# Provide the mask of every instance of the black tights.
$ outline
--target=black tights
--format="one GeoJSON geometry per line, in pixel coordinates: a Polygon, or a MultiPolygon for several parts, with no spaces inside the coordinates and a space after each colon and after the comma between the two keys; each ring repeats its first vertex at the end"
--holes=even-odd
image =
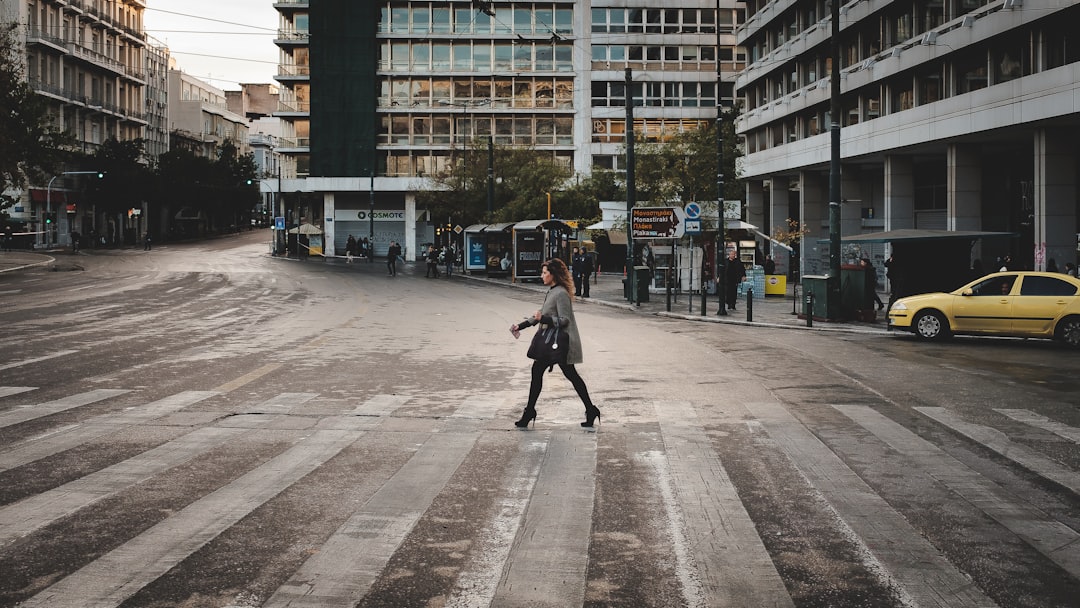
{"type": "MultiPolygon", "coordinates": [[[[573,364],[558,363],[558,365],[563,374],[571,383],[587,409],[593,406],[585,383],[573,364]]],[[[539,361],[534,361],[532,368],[532,377],[527,408],[534,409],[542,388],[544,374],[550,365],[539,361]]]]}

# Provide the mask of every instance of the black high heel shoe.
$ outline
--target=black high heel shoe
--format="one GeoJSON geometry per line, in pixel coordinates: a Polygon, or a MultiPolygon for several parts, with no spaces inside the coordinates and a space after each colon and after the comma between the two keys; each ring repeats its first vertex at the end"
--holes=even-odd
{"type": "Polygon", "coordinates": [[[527,428],[532,421],[533,425],[537,414],[535,409],[526,407],[520,419],[514,423],[517,428],[527,428]]]}
{"type": "Polygon", "coordinates": [[[586,421],[580,423],[581,427],[586,428],[592,428],[594,425],[594,419],[598,425],[599,424],[601,415],[600,410],[595,406],[587,406],[586,411],[586,421]]]}

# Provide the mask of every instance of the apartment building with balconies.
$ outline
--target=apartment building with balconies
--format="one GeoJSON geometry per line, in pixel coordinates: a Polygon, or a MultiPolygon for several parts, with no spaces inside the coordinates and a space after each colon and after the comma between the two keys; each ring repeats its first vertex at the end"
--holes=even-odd
{"type": "Polygon", "coordinates": [[[217,154],[221,145],[229,141],[235,145],[240,156],[249,152],[247,121],[243,116],[229,110],[225,91],[172,67],[168,74],[168,92],[170,149],[184,148],[192,151],[195,155],[213,159],[217,154]]]}
{"type": "Polygon", "coordinates": [[[349,232],[363,235],[374,229],[376,254],[383,253],[391,240],[403,242],[408,255],[416,254],[416,243],[433,240],[433,230],[416,207],[416,193],[431,185],[424,177],[447,169],[472,142],[490,140],[494,146],[527,147],[544,153],[578,173],[588,173],[594,166],[625,170],[625,69],[632,69],[636,102],[635,132],[656,141],[715,121],[717,99],[734,100],[733,82],[745,59],[736,48],[735,27],[743,20],[743,3],[726,0],[674,0],[661,8],[646,0],[477,1],[473,0],[381,1],[370,3],[311,4],[306,0],[275,0],[281,23],[275,40],[281,59],[276,79],[282,86],[278,115],[285,121],[283,152],[296,158],[296,178],[284,181],[278,213],[322,224],[329,253],[341,248],[349,232]],[[371,211],[377,220],[373,229],[366,220],[371,211]],[[730,81],[718,84],[718,71],[730,81]]]}
{"type": "MultiPolygon", "coordinates": [[[[893,1],[855,0],[840,5],[841,234],[846,235],[909,228],[1011,232],[1018,238],[978,242],[970,255],[991,265],[997,256],[1009,255],[1023,267],[1042,269],[1049,260],[1076,261],[1079,206],[1077,176],[1080,165],[1080,38],[1073,24],[1080,22],[1079,3],[1045,0],[939,0],[893,1]]],[[[737,40],[749,54],[749,64],[736,83],[745,107],[736,127],[746,143],[741,173],[747,184],[748,221],[764,227],[786,226],[786,218],[800,219],[809,231],[803,241],[802,273],[822,274],[828,269],[828,249],[821,241],[828,235],[828,179],[830,156],[830,7],[824,0],[750,0],[737,40]]],[[[885,244],[868,251],[878,262],[888,254],[885,244]]]]}

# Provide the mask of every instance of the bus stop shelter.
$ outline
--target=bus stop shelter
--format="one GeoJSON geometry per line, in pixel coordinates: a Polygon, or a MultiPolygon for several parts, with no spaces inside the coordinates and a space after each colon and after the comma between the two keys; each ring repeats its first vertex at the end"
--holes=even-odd
{"type": "Polygon", "coordinates": [[[892,292],[898,297],[922,293],[947,292],[957,288],[975,278],[971,266],[971,249],[979,239],[1000,238],[1017,238],[1018,234],[1009,232],[929,230],[925,229],[899,229],[889,231],[845,236],[841,238],[841,243],[887,243],[891,244],[892,258],[889,269],[892,292]]]}

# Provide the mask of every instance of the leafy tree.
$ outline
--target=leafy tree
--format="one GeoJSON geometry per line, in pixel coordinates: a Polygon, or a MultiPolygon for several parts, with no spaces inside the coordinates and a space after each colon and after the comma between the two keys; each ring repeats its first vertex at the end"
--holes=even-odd
{"type": "Polygon", "coordinates": [[[70,139],[54,127],[44,100],[36,94],[25,79],[21,61],[21,41],[17,33],[18,24],[0,25],[0,143],[0,193],[0,213],[19,199],[13,192],[27,188],[30,183],[45,183],[50,173],[55,173],[63,156],[62,147],[70,139]]]}
{"type": "MultiPolygon", "coordinates": [[[[716,201],[717,157],[716,122],[706,128],[683,132],[664,142],[638,144],[635,149],[637,160],[636,173],[637,199],[641,204],[661,206],[679,202],[685,203],[691,201],[708,202],[716,201]]],[[[726,110],[723,125],[724,198],[730,200],[742,198],[742,184],[738,181],[737,162],[741,154],[734,128],[734,120],[738,110],[726,110]]]]}
{"type": "Polygon", "coordinates": [[[556,193],[570,177],[570,170],[556,162],[549,153],[528,149],[496,146],[494,150],[494,174],[496,178],[491,217],[487,214],[488,160],[487,141],[477,139],[444,171],[428,177],[430,187],[418,195],[418,203],[430,210],[436,219],[448,217],[463,225],[483,221],[514,221],[546,217],[547,192],[556,193]]]}
{"type": "Polygon", "coordinates": [[[104,171],[104,178],[85,182],[99,211],[110,213],[120,212],[130,208],[138,208],[149,195],[149,178],[150,172],[144,161],[144,141],[140,139],[125,141],[110,138],[104,142],[86,162],[90,170],[104,171]]]}

